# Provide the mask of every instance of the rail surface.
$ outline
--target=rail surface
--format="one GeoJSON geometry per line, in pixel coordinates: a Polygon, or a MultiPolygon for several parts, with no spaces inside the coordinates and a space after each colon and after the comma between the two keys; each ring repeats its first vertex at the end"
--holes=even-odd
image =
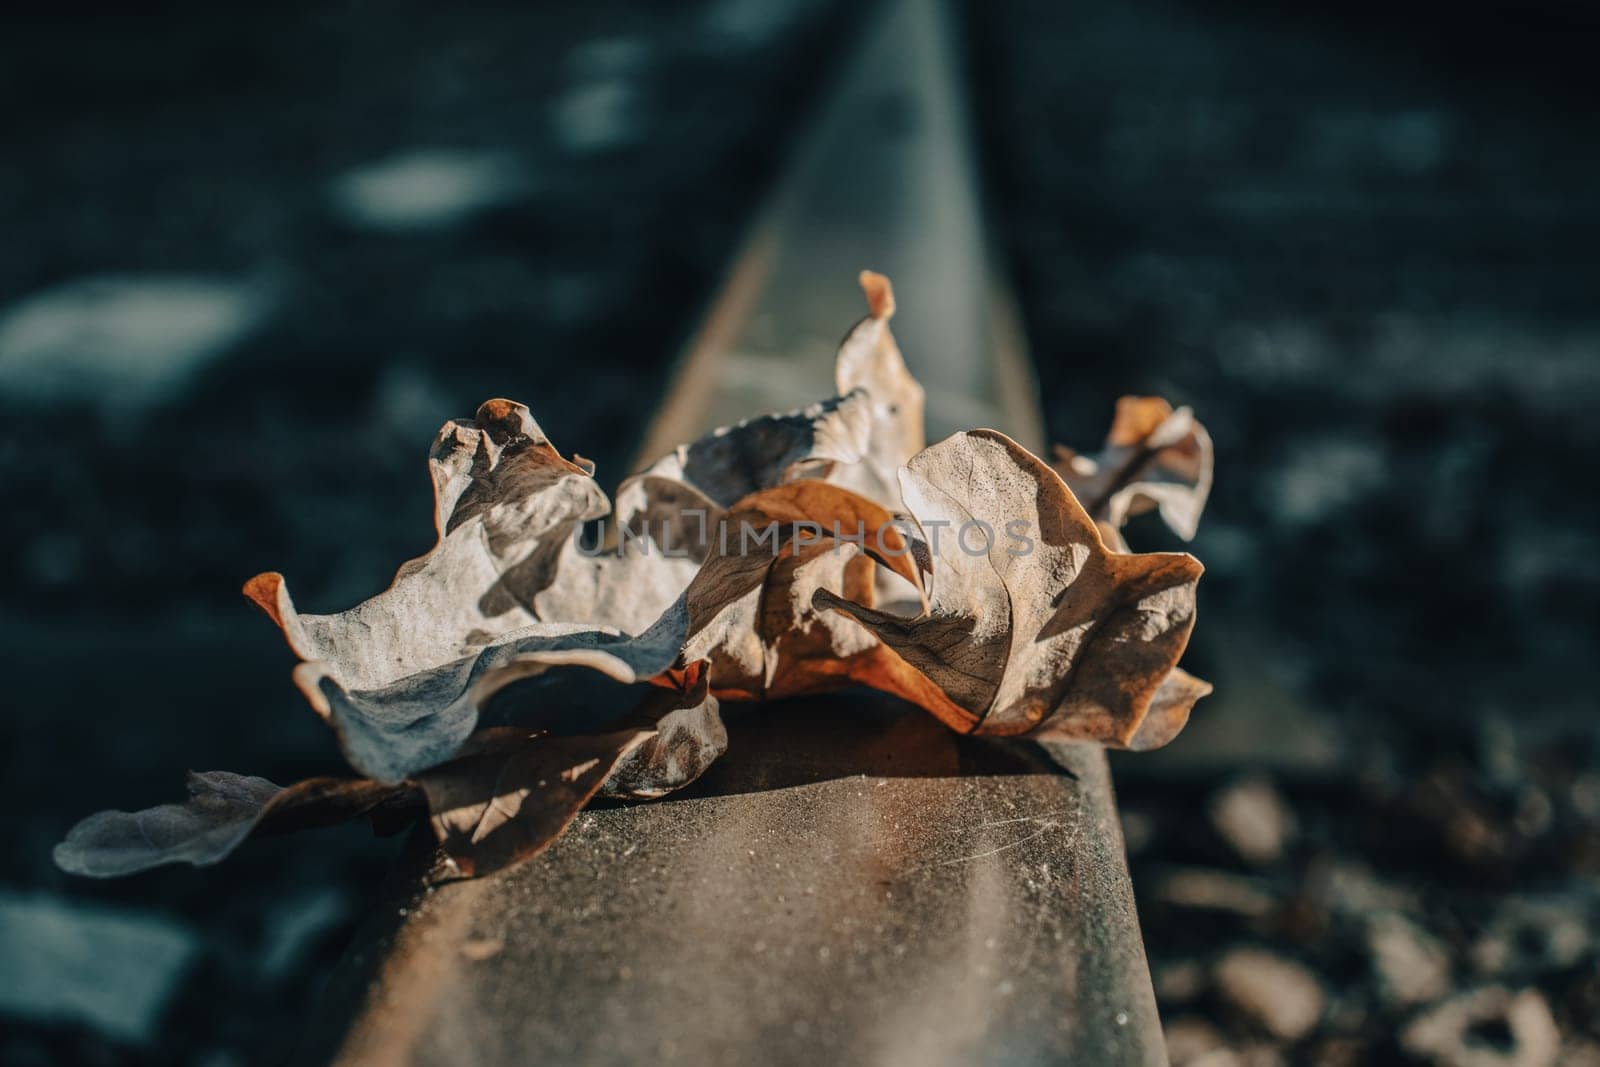
{"type": "MultiPolygon", "coordinates": [[[[1165,1057],[1105,759],[1098,750],[959,737],[920,711],[868,693],[729,711],[730,753],[690,790],[661,802],[590,809],[544,856],[496,877],[424,890],[425,841],[331,983],[303,1058],[344,1064],[721,1063],[1165,1063],[1165,1057]]],[[[896,0],[878,17],[861,21],[850,61],[684,356],[642,451],[647,459],[718,424],[832,394],[832,359],[842,329],[862,313],[854,274],[865,266],[893,277],[900,311],[893,326],[913,370],[927,387],[930,440],[969,426],[996,425],[1035,449],[1043,445],[1032,379],[1007,290],[988,257],[952,30],[936,0],[896,0]]]]}

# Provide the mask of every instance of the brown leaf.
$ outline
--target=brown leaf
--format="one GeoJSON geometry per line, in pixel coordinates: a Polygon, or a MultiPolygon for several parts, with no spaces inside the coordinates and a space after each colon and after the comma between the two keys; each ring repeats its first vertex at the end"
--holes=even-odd
{"type": "Polygon", "coordinates": [[[1184,540],[1193,539],[1210,490],[1213,476],[1213,449],[1210,436],[1187,407],[1175,410],[1163,398],[1126,396],[1118,400],[1114,420],[1103,450],[1093,457],[1056,445],[1054,467],[1091,516],[1120,529],[1130,517],[1158,508],[1165,523],[1184,540]]]}
{"type": "Polygon", "coordinates": [[[628,753],[653,735],[653,730],[632,728],[607,734],[557,738],[510,727],[481,730],[459,758],[416,776],[431,810],[430,822],[453,871],[464,878],[491,873],[536,855],[557,838],[628,753]]]}
{"type": "Polygon", "coordinates": [[[1094,524],[1059,478],[1043,463],[999,432],[980,430],[956,435],[920,453],[901,473],[901,491],[921,526],[933,535],[934,564],[929,613],[911,620],[878,612],[825,589],[816,592],[817,603],[847,613],[871,629],[904,664],[878,678],[860,680],[916,701],[960,729],[949,708],[928,702],[930,685],[961,710],[977,732],[1096,742],[1123,747],[1151,747],[1171,739],[1209,685],[1174,671],[1193,627],[1195,585],[1203,568],[1186,554],[1122,554],[1106,549],[1094,524]]]}
{"type": "Polygon", "coordinates": [[[247,582],[246,593],[276,621],[303,662],[292,676],[309,703],[333,726],[345,756],[361,773],[392,783],[450,758],[476,727],[481,703],[505,686],[566,663],[588,666],[626,684],[660,673],[673,663],[686,625],[673,608],[706,553],[704,531],[745,491],[862,459],[871,414],[867,395],[858,392],[784,415],[765,416],[716,432],[665,457],[619,490],[620,514],[598,556],[579,551],[575,536],[580,523],[606,512],[608,504],[585,467],[564,459],[549,444],[525,407],[506,401],[489,401],[473,423],[451,422],[441,432],[430,457],[439,541],[431,553],[402,567],[390,589],[349,611],[326,617],[298,613],[280,574],[266,573],[247,582]],[[648,537],[643,541],[623,539],[618,525],[648,537]]]}
{"type": "Polygon", "coordinates": [[[280,574],[262,573],[246,584],[245,592],[278,624],[301,663],[292,676],[306,699],[334,728],[342,750],[355,769],[376,779],[393,783],[450,758],[476,727],[481,704],[504,686],[566,664],[588,666],[626,684],[658,674],[676,660],[683,622],[672,620],[633,639],[614,628],[538,619],[534,599],[581,522],[604,513],[609,506],[586,467],[565,459],[550,445],[524,406],[499,399],[482,405],[474,422],[451,421],[441,430],[430,455],[438,542],[428,554],[403,566],[388,590],[348,611],[329,616],[299,614],[280,574]]]}
{"type": "Polygon", "coordinates": [[[750,493],[798,479],[858,468],[863,463],[871,430],[872,407],[866,394],[858,391],[787,413],[761,416],[715,430],[667,454],[618,486],[616,512],[601,543],[587,552],[570,538],[562,547],[531,602],[542,620],[603,625],[633,634],[652,623],[689,584],[709,551],[708,535],[730,505],[750,493]]]}
{"type": "Polygon", "coordinates": [[[728,739],[716,698],[709,693],[709,674],[703,661],[692,664],[683,672],[683,686],[660,690],[646,698],[634,714],[632,725],[653,730],[653,734],[619,760],[602,786],[601,793],[607,796],[643,799],[660,797],[694,782],[727,749],[728,739]]]}
{"type": "Polygon", "coordinates": [[[262,778],[215,771],[188,774],[189,799],[180,804],[166,804],[136,812],[107,811],[94,814],[76,824],[54,851],[55,864],[68,873],[94,877],[116,877],[164,864],[182,862],[201,867],[219,862],[251,835],[327,825],[364,814],[406,790],[361,779],[313,778],[284,788],[262,778]]]}
{"type": "Polygon", "coordinates": [[[908,540],[887,509],[838,486],[807,479],[754,494],[736,504],[718,527],[715,549],[685,595],[689,624],[685,656],[708,660],[713,692],[734,699],[771,699],[846,685],[879,643],[853,620],[814,608],[813,595],[822,588],[872,603],[874,561],[896,574],[921,598],[921,577],[908,540]]]}

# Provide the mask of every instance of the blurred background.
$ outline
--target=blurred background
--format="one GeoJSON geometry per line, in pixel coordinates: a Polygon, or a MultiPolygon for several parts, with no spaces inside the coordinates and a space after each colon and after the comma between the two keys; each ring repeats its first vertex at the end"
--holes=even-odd
{"type": "MultiPolygon", "coordinates": [[[[1157,393],[1193,406],[1216,440],[1219,481],[1193,550],[1208,566],[1190,667],[1219,686],[1171,748],[1114,762],[1133,878],[1169,1046],[1176,1063],[1370,1063],[1499,1052],[1510,1062],[1600,1062],[1600,718],[1600,509],[1591,484],[1600,432],[1600,143],[1595,124],[1600,17],[1581,4],[1422,6],[1004,0],[962,12],[991,223],[1018,288],[1053,439],[1088,450],[1102,439],[1117,395],[1157,393]]],[[[237,589],[255,571],[285,571],[304,610],[330,611],[368,596],[432,542],[423,457],[439,423],[499,394],[527,401],[556,445],[595,458],[605,485],[623,474],[668,372],[861,14],[833,0],[725,0],[666,6],[602,0],[585,4],[440,10],[409,4],[288,4],[254,12],[178,3],[139,16],[87,4],[6,17],[0,55],[0,530],[0,644],[9,673],[0,718],[0,1059],[7,1063],[281,1063],[397,847],[359,826],[251,843],[217,869],[167,869],[108,884],[69,879],[49,864],[49,848],[84,813],[178,798],[183,769],[234,769],[283,781],[340,768],[327,734],[288,684],[289,652],[237,589]]],[[[1127,531],[1137,549],[1179,547],[1152,520],[1127,531]]]]}

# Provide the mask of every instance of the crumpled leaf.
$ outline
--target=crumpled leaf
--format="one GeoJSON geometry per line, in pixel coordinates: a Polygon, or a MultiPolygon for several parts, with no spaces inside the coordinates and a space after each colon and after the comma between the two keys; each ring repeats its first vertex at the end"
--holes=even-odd
{"type": "Polygon", "coordinates": [[[867,683],[916,701],[957,729],[1044,739],[1088,741],[1136,749],[1155,747],[1174,736],[1209,685],[1175,669],[1195,621],[1195,585],[1203,569],[1191,555],[1170,553],[1124,554],[1106,549],[1094,524],[1058,476],[1038,459],[997,431],[981,430],[955,435],[917,455],[901,473],[901,491],[923,530],[941,529],[944,543],[934,543],[930,610],[910,620],[875,611],[824,589],[815,594],[817,603],[853,615],[949,702],[943,705],[908,687],[905,669],[867,683]],[[995,532],[985,540],[976,526],[963,543],[976,547],[976,555],[962,549],[961,528],[977,521],[995,532]],[[1008,535],[1020,529],[1028,543],[1008,535]]]}
{"type": "Polygon", "coordinates": [[[262,573],[244,591],[278,624],[302,662],[293,679],[313,708],[333,725],[348,759],[362,773],[390,782],[450,757],[475,727],[480,703],[507,684],[558,663],[582,662],[625,682],[662,670],[667,645],[625,636],[644,633],[666,614],[706,559],[708,534],[727,507],[753,492],[812,476],[849,481],[856,471],[871,489],[920,442],[922,397],[887,329],[894,302],[886,278],[863,274],[871,312],[841,346],[837,378],[850,387],[842,395],[787,414],[763,416],[720,429],[663,457],[619,487],[616,514],[600,544],[585,552],[576,538],[581,525],[609,510],[588,466],[564,458],[551,446],[526,407],[503,399],[485,403],[472,422],[455,420],[443,427],[430,454],[438,542],[428,554],[403,566],[388,590],[348,611],[326,616],[299,614],[281,575],[262,573]]]}
{"type": "Polygon", "coordinates": [[[847,685],[879,643],[853,620],[815,609],[812,594],[822,588],[872,605],[874,594],[873,573],[879,563],[921,596],[921,575],[908,539],[885,508],[842,487],[818,480],[803,480],[755,493],[736,504],[717,527],[717,546],[684,596],[689,619],[684,656],[708,661],[714,691],[726,697],[751,700],[772,699],[847,685]],[[755,542],[764,535],[771,550],[755,542]],[[860,545],[835,533],[866,542],[860,545]]]}
{"type": "Polygon", "coordinates": [[[679,482],[695,489],[720,507],[726,508],[753,492],[798,479],[825,477],[836,464],[858,464],[866,455],[871,438],[874,403],[864,391],[855,390],[788,413],[763,415],[718,429],[662,457],[631,480],[654,478],[679,482]]]}
{"type": "Polygon", "coordinates": [[[364,814],[396,796],[403,789],[362,779],[314,778],[283,788],[264,778],[214,771],[188,774],[189,799],[180,804],[166,804],[136,812],[107,811],[94,814],[77,823],[52,853],[56,866],[69,873],[94,877],[113,877],[139,872],[162,864],[182,862],[201,867],[219,862],[251,835],[327,825],[364,814]]]}
{"type": "MultiPolygon", "coordinates": [[[[835,372],[840,395],[794,412],[745,420],[676,449],[618,487],[615,517],[593,550],[578,540],[584,525],[612,510],[585,460],[560,456],[523,405],[496,399],[442,429],[429,456],[438,540],[431,552],[402,566],[389,589],[344,613],[300,615],[280,574],[257,575],[245,592],[273,618],[300,659],[293,678],[364,779],[314,779],[288,787],[223,772],[191,776],[189,801],[136,813],[105,812],[82,821],[56,850],[57,864],[76,873],[116,875],[167,862],[214,863],[250,834],[368,814],[389,821],[423,806],[457,875],[492,872],[542,851],[594,795],[653,798],[693,782],[728,747],[717,698],[769,699],[863,682],[914,701],[959,730],[1155,748],[1175,735],[1209,685],[1175,666],[1192,626],[1198,564],[1188,555],[1127,555],[1119,530],[1128,515],[1157,506],[1173,528],[1190,537],[1210,484],[1211,442],[1190,414],[1154,398],[1123,398],[1106,450],[1092,459],[1061,450],[1066,475],[1094,515],[1042,463],[995,431],[974,431],[924,450],[923,388],[911,377],[889,327],[895,303],[887,278],[862,272],[869,313],[841,343],[835,372]],[[480,708],[504,688],[565,666],[582,666],[618,684],[655,683],[644,702],[620,720],[601,708],[576,736],[523,725],[480,728],[480,708]],[[993,530],[1018,517],[1033,531],[1037,552],[938,553],[938,526],[987,521],[993,530]],[[768,530],[766,551],[743,544],[743,529],[768,530]],[[909,504],[924,538],[894,526],[909,504]]],[[[535,702],[520,711],[550,726],[561,705],[535,702]]]]}
{"type": "Polygon", "coordinates": [[[606,625],[631,633],[651,624],[687,586],[708,554],[709,534],[729,506],[750,493],[790,481],[858,468],[864,460],[870,437],[871,401],[859,390],[786,413],[761,416],[718,429],[665,455],[618,486],[615,519],[605,525],[605,539],[587,552],[570,538],[556,557],[547,582],[531,598],[536,613],[541,619],[606,625]]]}
{"type": "Polygon", "coordinates": [[[650,737],[627,752],[611,771],[600,791],[605,796],[638,799],[658,798],[694,782],[729,746],[717,699],[709,693],[709,675],[702,661],[686,668],[683,688],[661,689],[645,699],[633,716],[634,724],[654,731],[650,737]]]}
{"type": "Polygon", "coordinates": [[[505,636],[475,655],[410,675],[378,690],[346,690],[323,663],[304,663],[295,668],[295,680],[316,709],[334,729],[341,750],[353,768],[380,781],[397,782],[452,758],[476,728],[483,703],[506,687],[562,666],[584,666],[626,685],[649,679],[673,666],[682,646],[685,624],[681,607],[671,609],[649,630],[635,638],[607,630],[557,624],[537,624],[505,636]]]}
{"type": "MultiPolygon", "coordinates": [[[[384,782],[397,782],[453,758],[477,727],[482,705],[504,687],[561,666],[584,666],[626,685],[662,674],[686,657],[726,664],[750,662],[749,644],[755,641],[756,683],[742,681],[726,688],[743,693],[747,684],[767,694],[769,663],[773,671],[783,658],[767,654],[756,629],[757,598],[773,566],[783,558],[739,553],[737,540],[715,566],[704,566],[692,585],[693,597],[681,596],[646,630],[634,638],[611,630],[542,622],[503,636],[477,653],[406,676],[378,689],[346,689],[327,662],[307,662],[296,667],[295,680],[317,711],[332,725],[346,759],[361,773],[384,782]],[[725,619],[720,630],[690,647],[690,640],[741,597],[747,600],[748,626],[725,619]]],[[[803,481],[752,496],[770,510],[737,512],[752,523],[814,521],[823,529],[875,530],[890,519],[887,512],[868,501],[821,482],[803,481]]],[[[819,624],[799,626],[802,634],[817,625],[841,629],[855,625],[826,618],[819,624]]],[[[905,546],[901,535],[890,527],[886,534],[892,546],[905,546]]],[[[915,566],[904,560],[896,568],[915,581],[915,566]]],[[[801,613],[809,620],[817,615],[807,599],[801,613]]],[[[787,635],[782,631],[769,636],[774,645],[787,635]]],[[[856,645],[872,643],[857,637],[856,645]]]]}
{"type": "Polygon", "coordinates": [[[468,656],[500,635],[537,623],[519,586],[541,559],[558,549],[582,521],[604,514],[608,503],[586,467],[563,458],[549,443],[524,405],[493,399],[481,406],[473,423],[453,419],[442,428],[428,456],[434,489],[437,543],[426,555],[402,565],[389,589],[347,611],[327,616],[299,614],[281,575],[269,571],[249,580],[244,592],[279,625],[294,652],[304,661],[328,664],[322,671],[353,690],[379,689],[411,674],[468,656]]]}
{"type": "Polygon", "coordinates": [[[490,873],[535,855],[556,839],[587,802],[597,793],[620,761],[654,734],[652,729],[630,728],[609,733],[576,737],[550,737],[512,726],[482,730],[456,760],[416,777],[431,810],[430,821],[451,868],[463,878],[490,873]]]}
{"type": "Polygon", "coordinates": [[[726,749],[727,739],[701,663],[687,667],[685,689],[652,689],[621,729],[578,737],[559,737],[522,727],[494,727],[478,731],[462,746],[458,757],[402,783],[387,784],[371,779],[314,778],[283,788],[263,778],[220,772],[189,775],[189,800],[135,812],[107,811],[79,822],[53,852],[57,865],[70,873],[99,877],[119,876],[178,861],[200,866],[218,862],[251,835],[334,824],[366,813],[392,822],[396,816],[414,817],[419,799],[432,811],[431,822],[446,852],[461,873],[486,872],[536,853],[554,839],[596,791],[623,797],[658,797],[692,782],[726,749]]]}
{"type": "Polygon", "coordinates": [[[871,406],[861,391],[791,413],[748,420],[679,449],[622,485],[618,518],[596,556],[577,550],[578,525],[609,510],[588,469],[559,456],[524,406],[500,399],[483,404],[474,423],[452,421],[442,430],[430,456],[439,542],[429,554],[402,567],[390,589],[342,614],[323,616],[299,614],[280,574],[258,574],[244,590],[276,622],[303,661],[292,676],[311,706],[333,726],[343,752],[356,771],[390,783],[451,758],[474,730],[482,702],[507,685],[559,665],[580,663],[627,684],[664,671],[678,654],[684,622],[671,616],[673,602],[691,580],[706,552],[705,532],[727,506],[753,487],[862,460],[871,406]],[[647,542],[622,540],[619,525],[650,536],[647,542]]]}
{"type": "Polygon", "coordinates": [[[1186,541],[1193,538],[1210,491],[1213,474],[1213,448],[1210,436],[1187,406],[1176,410],[1161,397],[1124,396],[1117,402],[1116,413],[1103,450],[1092,457],[1057,444],[1053,466],[1092,517],[1120,530],[1129,517],[1158,508],[1165,524],[1186,541]]]}
{"type": "MultiPolygon", "coordinates": [[[[684,660],[710,659],[717,691],[756,697],[815,688],[781,679],[777,667],[798,657],[801,645],[814,631],[854,631],[849,641],[834,642],[833,651],[860,650],[875,643],[856,624],[814,611],[808,597],[793,609],[796,619],[782,625],[760,616],[760,597],[772,572],[793,552],[793,524],[808,521],[825,530],[884,532],[889,551],[902,554],[891,566],[914,587],[920,580],[902,534],[889,525],[888,511],[835,486],[808,480],[751,495],[718,527],[734,531],[727,551],[707,560],[688,590],[640,635],[632,637],[609,630],[542,622],[506,635],[475,654],[407,676],[379,689],[345,689],[326,662],[303,663],[296,668],[295,681],[333,728],[347,760],[361,773],[384,782],[397,782],[453,758],[476,729],[483,704],[502,688],[560,666],[585,666],[625,685],[655,677],[684,660]],[[774,521],[787,526],[769,536],[784,539],[783,550],[773,556],[738,551],[741,521],[761,530],[774,521]]],[[[818,561],[841,569],[831,586],[842,590],[847,559],[818,561]]],[[[783,572],[789,576],[772,588],[789,590],[806,572],[783,572]]],[[[862,559],[856,573],[870,574],[871,563],[862,559]]]]}
{"type": "Polygon", "coordinates": [[[924,423],[925,396],[923,388],[910,373],[889,326],[896,306],[889,278],[871,271],[862,271],[859,277],[870,313],[855,325],[839,347],[835,369],[836,385],[841,396],[863,389],[872,401],[865,462],[843,466],[828,479],[896,511],[901,510],[897,479],[897,469],[926,446],[924,423]]]}

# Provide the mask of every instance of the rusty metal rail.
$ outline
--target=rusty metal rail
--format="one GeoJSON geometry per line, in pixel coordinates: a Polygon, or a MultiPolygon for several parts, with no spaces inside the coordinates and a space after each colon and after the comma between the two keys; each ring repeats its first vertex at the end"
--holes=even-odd
{"type": "MultiPolygon", "coordinates": [[[[496,877],[426,891],[417,874],[427,863],[423,842],[333,982],[302,1058],[350,1064],[721,1063],[1165,1063],[1106,762],[1101,752],[958,737],[918,710],[868,694],[730,710],[731,751],[693,790],[659,803],[591,809],[543,857],[496,877]]],[[[1042,444],[1036,397],[1007,291],[987,252],[950,25],[936,0],[898,0],[859,29],[858,49],[688,349],[642,451],[649,457],[720,423],[829,394],[839,327],[860,315],[854,272],[866,266],[893,276],[901,310],[894,329],[928,394],[930,439],[973,425],[996,425],[1036,449],[1042,444]]]]}

